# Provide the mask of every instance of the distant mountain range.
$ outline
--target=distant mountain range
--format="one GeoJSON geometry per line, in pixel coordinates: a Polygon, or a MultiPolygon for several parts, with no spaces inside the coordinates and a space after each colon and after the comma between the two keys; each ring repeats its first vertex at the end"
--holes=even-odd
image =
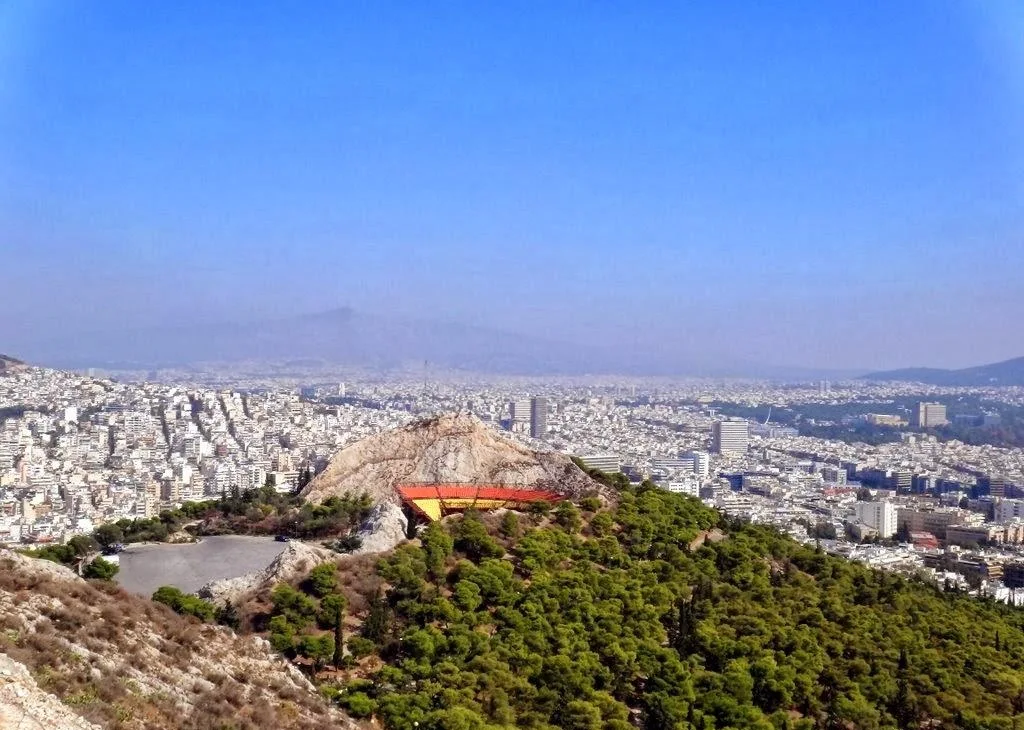
{"type": "Polygon", "coordinates": [[[861,379],[877,381],[909,381],[941,386],[957,387],[962,386],[1024,386],[1024,356],[1002,362],[960,369],[910,368],[872,373],[862,376],[861,379]]]}
{"type": "Polygon", "coordinates": [[[167,327],[131,331],[78,333],[72,338],[49,339],[28,344],[19,351],[29,362],[61,368],[152,369],[215,362],[319,363],[375,369],[383,371],[422,369],[425,360],[433,368],[500,374],[541,375],[622,374],[663,376],[756,377],[783,379],[845,378],[854,374],[746,363],[718,363],[689,356],[687,341],[669,342],[657,349],[632,347],[611,338],[596,342],[577,343],[546,338],[543,331],[534,336],[453,323],[383,316],[344,307],[320,313],[244,322],[167,327]]]}
{"type": "Polygon", "coordinates": [[[387,317],[341,308],[320,313],[254,321],[166,327],[130,331],[80,333],[72,340],[43,342],[23,352],[30,361],[59,367],[78,368],[95,366],[114,369],[184,367],[198,363],[255,361],[353,366],[386,370],[423,367],[424,360],[432,366],[486,372],[556,373],[585,371],[588,365],[605,356],[600,347],[582,346],[482,328],[432,321],[387,317]]]}

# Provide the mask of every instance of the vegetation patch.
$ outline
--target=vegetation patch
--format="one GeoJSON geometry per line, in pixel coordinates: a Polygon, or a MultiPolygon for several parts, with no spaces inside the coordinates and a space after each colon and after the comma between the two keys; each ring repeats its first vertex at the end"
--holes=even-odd
{"type": "Polygon", "coordinates": [[[473,513],[429,525],[418,537],[379,560],[376,570],[383,586],[366,586],[355,596],[332,565],[319,567],[302,582],[275,588],[263,613],[247,616],[246,624],[268,632],[274,645],[317,677],[323,694],[355,717],[374,717],[388,728],[592,728],[596,730],[711,728],[1012,728],[1024,720],[1024,614],[1006,606],[973,599],[835,558],[801,545],[771,529],[726,519],[696,500],[645,485],[622,488],[619,504],[609,510],[594,503],[560,506],[549,515],[516,515],[514,519],[473,513]],[[697,540],[708,533],[728,539],[697,540]],[[348,613],[338,605],[362,605],[348,613]]]}

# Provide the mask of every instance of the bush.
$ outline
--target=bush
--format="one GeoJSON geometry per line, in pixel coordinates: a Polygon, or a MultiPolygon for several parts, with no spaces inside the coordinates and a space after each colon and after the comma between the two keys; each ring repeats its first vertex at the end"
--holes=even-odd
{"type": "Polygon", "coordinates": [[[301,629],[313,621],[317,614],[317,605],[316,601],[286,583],[280,583],[273,591],[271,595],[275,615],[283,615],[297,629],[301,629]]]}
{"type": "Polygon", "coordinates": [[[351,655],[356,659],[369,655],[374,652],[376,645],[373,641],[361,636],[351,636],[347,642],[347,646],[351,655]]]}
{"type": "Polygon", "coordinates": [[[309,574],[306,580],[306,584],[310,591],[316,596],[321,598],[335,591],[337,587],[337,565],[332,562],[326,562],[315,567],[309,574]]]}
{"type": "Polygon", "coordinates": [[[328,634],[320,635],[308,635],[303,637],[299,643],[298,648],[299,653],[311,660],[314,664],[314,668],[319,669],[331,659],[334,653],[335,646],[334,637],[328,634]]]}
{"type": "Polygon", "coordinates": [[[215,605],[197,597],[184,593],[179,589],[172,586],[161,586],[152,596],[152,600],[168,606],[177,613],[184,615],[191,615],[205,622],[213,622],[217,616],[217,609],[215,605]]]}
{"type": "Polygon", "coordinates": [[[119,566],[98,556],[84,567],[82,575],[87,579],[91,579],[107,581],[113,580],[119,571],[119,566]]]}
{"type": "Polygon", "coordinates": [[[93,533],[93,538],[102,548],[106,549],[111,547],[116,544],[124,543],[124,534],[120,527],[112,523],[99,526],[93,533]]]}
{"type": "Polygon", "coordinates": [[[342,707],[353,717],[360,719],[368,717],[372,715],[376,708],[376,702],[363,692],[358,691],[347,694],[344,694],[337,697],[338,704],[342,707]]]}
{"type": "Polygon", "coordinates": [[[454,547],[475,561],[490,557],[499,558],[503,556],[505,552],[504,548],[493,538],[488,534],[487,529],[476,511],[467,511],[454,529],[455,536],[454,547]]]}

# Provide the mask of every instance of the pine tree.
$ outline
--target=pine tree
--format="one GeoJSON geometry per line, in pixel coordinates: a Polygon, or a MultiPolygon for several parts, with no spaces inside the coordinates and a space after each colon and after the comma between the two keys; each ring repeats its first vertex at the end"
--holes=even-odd
{"type": "Polygon", "coordinates": [[[913,698],[909,686],[909,661],[905,647],[900,652],[897,668],[897,691],[893,706],[893,714],[900,730],[907,730],[912,727],[915,715],[913,698]]]}
{"type": "Polygon", "coordinates": [[[334,631],[334,648],[333,663],[336,668],[341,668],[343,657],[344,635],[344,602],[338,602],[334,631]]]}
{"type": "Polygon", "coordinates": [[[386,637],[389,627],[389,613],[387,604],[378,589],[370,599],[368,614],[363,626],[363,632],[366,638],[379,643],[386,637]]]}

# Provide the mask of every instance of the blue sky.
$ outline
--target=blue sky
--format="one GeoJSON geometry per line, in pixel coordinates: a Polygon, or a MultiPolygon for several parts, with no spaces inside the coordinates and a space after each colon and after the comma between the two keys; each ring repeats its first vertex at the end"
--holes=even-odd
{"type": "Polygon", "coordinates": [[[1024,311],[1024,9],[1011,2],[758,2],[312,3],[297,12],[291,4],[10,1],[0,11],[0,250],[0,351],[27,348],[40,333],[254,318],[350,306],[370,312],[461,322],[568,340],[604,338],[690,360],[846,367],[963,365],[1024,354],[1018,323],[1024,311]]]}

